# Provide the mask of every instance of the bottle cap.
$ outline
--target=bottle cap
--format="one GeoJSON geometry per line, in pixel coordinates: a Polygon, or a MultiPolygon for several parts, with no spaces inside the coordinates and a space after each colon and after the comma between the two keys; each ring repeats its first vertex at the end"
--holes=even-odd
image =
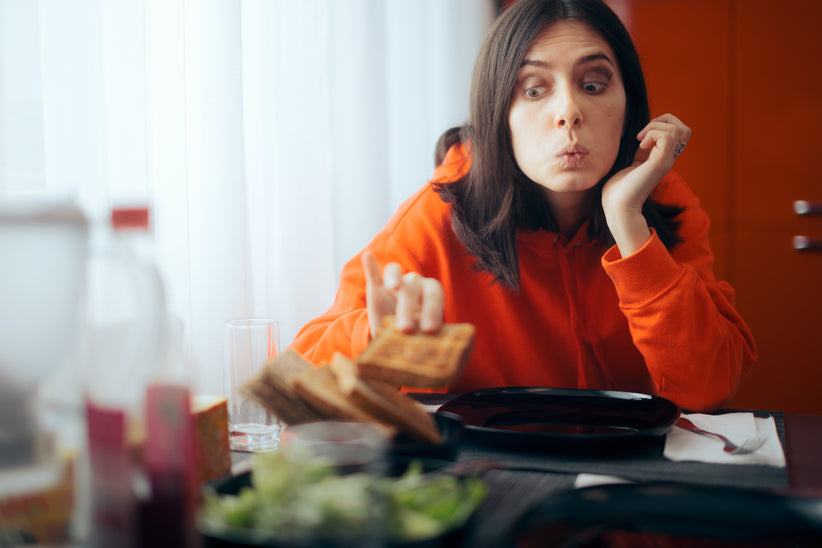
{"type": "Polygon", "coordinates": [[[111,224],[114,230],[129,229],[149,229],[149,207],[114,207],[111,212],[111,224]]]}

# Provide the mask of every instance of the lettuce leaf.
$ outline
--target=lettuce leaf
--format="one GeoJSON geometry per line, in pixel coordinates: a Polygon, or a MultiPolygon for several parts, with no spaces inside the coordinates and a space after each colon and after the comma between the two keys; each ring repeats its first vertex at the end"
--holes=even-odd
{"type": "Polygon", "coordinates": [[[315,538],[351,539],[373,534],[381,535],[393,542],[419,541],[433,538],[464,525],[486,496],[488,487],[477,477],[458,478],[440,473],[424,474],[420,461],[414,461],[400,478],[389,478],[363,473],[341,475],[327,463],[298,463],[276,451],[257,455],[252,468],[252,487],[245,488],[235,495],[219,494],[213,491],[206,493],[200,512],[200,527],[210,534],[240,533],[252,540],[273,540],[300,542],[315,538]]]}

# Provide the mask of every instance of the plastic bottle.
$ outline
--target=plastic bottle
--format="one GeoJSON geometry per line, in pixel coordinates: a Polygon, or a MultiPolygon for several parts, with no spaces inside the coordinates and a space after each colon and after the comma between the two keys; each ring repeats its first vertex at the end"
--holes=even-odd
{"type": "Polygon", "coordinates": [[[189,386],[188,372],[180,345],[181,334],[179,322],[168,322],[172,336],[159,375],[147,387],[145,421],[147,434],[144,447],[144,462],[151,490],[150,496],[140,504],[139,525],[141,546],[148,548],[183,548],[198,545],[194,524],[198,492],[196,458],[195,422],[191,410],[191,396],[189,386]]]}
{"type": "Polygon", "coordinates": [[[171,337],[162,281],[154,260],[148,208],[138,207],[112,209],[110,229],[97,235],[90,271],[88,314],[90,325],[90,358],[86,386],[86,412],[91,480],[90,546],[163,546],[150,534],[158,521],[173,529],[164,529],[164,540],[174,546],[186,546],[189,542],[188,526],[193,514],[193,486],[184,466],[194,448],[188,386],[178,378],[170,381],[164,373],[169,363],[171,337]]]}

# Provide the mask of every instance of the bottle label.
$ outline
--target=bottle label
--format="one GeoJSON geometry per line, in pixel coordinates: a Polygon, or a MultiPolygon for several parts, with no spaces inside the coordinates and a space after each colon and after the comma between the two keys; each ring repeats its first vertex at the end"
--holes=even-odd
{"type": "Polygon", "coordinates": [[[126,428],[126,415],[124,410],[102,407],[88,401],[86,405],[86,412],[89,446],[89,456],[91,469],[92,511],[92,546],[133,546],[133,534],[136,523],[136,504],[132,492],[132,480],[133,472],[132,455],[127,443],[126,428]]]}
{"type": "Polygon", "coordinates": [[[157,383],[148,385],[146,396],[146,433],[145,460],[151,484],[152,499],[141,515],[141,530],[144,536],[142,545],[154,548],[180,548],[192,546],[194,538],[194,514],[197,495],[194,420],[191,413],[190,394],[186,388],[157,383]]]}

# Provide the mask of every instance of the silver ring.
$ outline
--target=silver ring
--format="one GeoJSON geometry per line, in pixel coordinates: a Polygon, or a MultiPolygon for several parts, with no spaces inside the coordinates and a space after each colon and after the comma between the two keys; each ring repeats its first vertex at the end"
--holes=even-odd
{"type": "Polygon", "coordinates": [[[674,153],[675,158],[679,156],[684,150],[687,144],[687,141],[683,141],[679,143],[675,146],[674,153]]]}

